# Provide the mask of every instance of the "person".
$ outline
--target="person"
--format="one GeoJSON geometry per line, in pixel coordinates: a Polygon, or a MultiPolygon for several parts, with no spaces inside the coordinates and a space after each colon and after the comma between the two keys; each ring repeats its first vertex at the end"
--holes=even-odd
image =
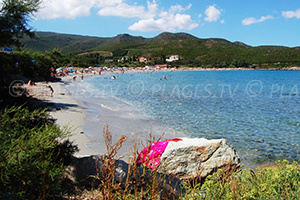
{"type": "Polygon", "coordinates": [[[76,81],[76,77],[78,76],[73,76],[73,81],[76,81]]]}
{"type": "Polygon", "coordinates": [[[29,79],[28,86],[35,86],[36,84],[30,80],[29,79]]]}
{"type": "Polygon", "coordinates": [[[47,85],[47,86],[50,90],[50,96],[53,97],[54,90],[53,89],[51,86],[52,85],[47,85]]]}
{"type": "Polygon", "coordinates": [[[164,74],[163,78],[166,80],[167,80],[166,76],[164,74]]]}

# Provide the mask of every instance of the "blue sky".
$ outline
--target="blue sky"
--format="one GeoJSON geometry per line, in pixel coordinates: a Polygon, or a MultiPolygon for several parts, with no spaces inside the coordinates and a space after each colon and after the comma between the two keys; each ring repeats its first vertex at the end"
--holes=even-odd
{"type": "Polygon", "coordinates": [[[46,31],[104,37],[113,37],[119,34],[127,33],[134,36],[142,36],[148,38],[156,36],[163,32],[185,32],[193,35],[199,38],[221,38],[226,39],[232,42],[236,41],[240,41],[252,46],[271,45],[279,45],[291,47],[300,46],[300,0],[213,0],[176,0],[172,1],[160,0],[72,0],[43,0],[42,8],[36,13],[30,25],[37,31],[46,31]]]}

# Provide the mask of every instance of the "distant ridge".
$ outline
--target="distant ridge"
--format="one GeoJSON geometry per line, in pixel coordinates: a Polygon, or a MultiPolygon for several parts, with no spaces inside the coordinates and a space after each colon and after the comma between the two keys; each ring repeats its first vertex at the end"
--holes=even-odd
{"type": "Polygon", "coordinates": [[[119,59],[124,55],[137,57],[142,56],[158,62],[163,62],[168,55],[178,54],[183,63],[198,64],[209,64],[213,63],[217,66],[226,66],[232,64],[238,66],[238,64],[252,63],[265,64],[263,63],[287,64],[292,63],[300,65],[300,47],[291,48],[282,46],[265,46],[253,47],[244,43],[239,41],[233,42],[220,38],[215,38],[201,39],[187,33],[174,33],[164,32],[152,38],[146,38],[139,36],[132,36],[126,33],[118,35],[114,37],[99,37],[65,34],[50,32],[37,32],[38,40],[33,40],[26,38],[22,41],[27,49],[34,52],[43,52],[50,51],[55,48],[59,49],[63,53],[71,53],[75,55],[90,52],[109,52],[103,55],[112,55],[109,57],[119,59]]]}
{"type": "Polygon", "coordinates": [[[241,46],[246,47],[252,47],[242,42],[236,41],[234,43],[241,46]]]}
{"type": "Polygon", "coordinates": [[[78,51],[93,50],[97,49],[102,48],[106,49],[117,44],[124,43],[135,43],[138,47],[140,44],[166,42],[180,40],[193,40],[198,38],[189,34],[185,33],[172,33],[166,32],[162,33],[155,37],[151,38],[145,38],[141,36],[132,36],[128,34],[120,34],[114,37],[98,37],[67,34],[51,32],[36,32],[39,40],[32,40],[27,38],[22,41],[25,45],[26,49],[29,49],[33,51],[44,52],[56,48],[61,49],[62,52],[69,52],[78,51]]]}
{"type": "Polygon", "coordinates": [[[160,42],[165,42],[175,40],[182,40],[197,39],[197,38],[189,34],[185,33],[174,33],[164,32],[153,38],[152,39],[153,41],[160,42]]]}

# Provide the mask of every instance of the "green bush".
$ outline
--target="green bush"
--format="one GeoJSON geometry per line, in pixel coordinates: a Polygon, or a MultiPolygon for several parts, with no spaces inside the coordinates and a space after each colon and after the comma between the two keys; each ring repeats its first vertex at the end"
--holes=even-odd
{"type": "Polygon", "coordinates": [[[64,162],[66,162],[66,158],[70,157],[78,148],[72,145],[68,140],[62,143],[58,140],[68,135],[69,131],[66,129],[60,129],[60,127],[54,124],[54,120],[47,114],[45,110],[41,110],[29,111],[26,107],[15,107],[6,108],[0,111],[0,140],[1,144],[0,151],[0,197],[6,195],[12,195],[21,196],[32,199],[45,197],[55,193],[59,195],[60,187],[58,182],[64,168],[64,162]]]}
{"type": "Polygon", "coordinates": [[[230,176],[226,173],[221,170],[213,175],[209,176],[207,180],[202,187],[205,191],[205,199],[275,199],[300,199],[300,170],[299,165],[296,161],[292,164],[290,164],[285,160],[282,162],[278,161],[277,166],[263,169],[262,170],[254,171],[250,169],[242,171],[238,173],[234,173],[230,176]]]}

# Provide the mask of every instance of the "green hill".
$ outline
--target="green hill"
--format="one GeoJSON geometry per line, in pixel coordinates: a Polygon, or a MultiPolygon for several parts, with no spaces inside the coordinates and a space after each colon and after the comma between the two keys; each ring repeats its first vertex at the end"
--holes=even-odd
{"type": "Polygon", "coordinates": [[[114,37],[108,37],[106,38],[54,33],[48,32],[37,32],[38,40],[24,39],[25,48],[34,52],[42,52],[49,51],[55,48],[59,49],[63,53],[68,53],[77,54],[89,52],[103,51],[112,53],[112,57],[119,58],[126,55],[136,57],[143,56],[156,63],[162,63],[170,55],[177,54],[181,57],[178,63],[182,64],[205,65],[212,64],[217,67],[224,67],[232,64],[236,66],[242,66],[250,64],[254,64],[261,65],[266,63],[270,64],[283,66],[288,65],[300,65],[300,47],[291,48],[280,46],[263,46],[253,47],[240,42],[231,42],[224,39],[217,38],[201,39],[186,33],[162,33],[155,37],[151,38],[138,37],[127,34],[120,34],[114,37]]]}

